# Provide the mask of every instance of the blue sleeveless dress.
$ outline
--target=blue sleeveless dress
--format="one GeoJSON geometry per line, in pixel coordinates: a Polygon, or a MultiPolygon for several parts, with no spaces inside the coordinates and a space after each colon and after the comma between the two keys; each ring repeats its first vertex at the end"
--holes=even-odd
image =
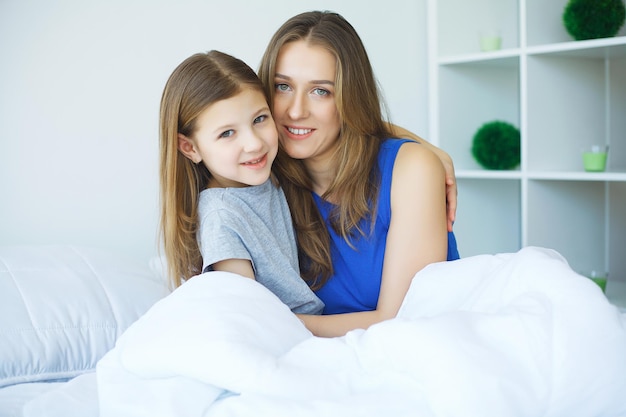
{"type": "MultiPolygon", "coordinates": [[[[380,289],[384,256],[387,236],[391,218],[390,196],[393,168],[396,156],[401,145],[410,140],[402,139],[388,139],[381,144],[378,159],[381,178],[377,216],[373,233],[370,233],[371,223],[367,220],[362,220],[360,225],[365,234],[354,241],[355,250],[348,245],[341,236],[336,234],[329,225],[328,218],[333,206],[313,192],[314,200],[322,216],[328,225],[331,241],[331,254],[334,270],[334,274],[321,289],[316,291],[317,296],[325,303],[323,314],[333,314],[376,310],[380,289]]],[[[459,259],[459,255],[454,234],[449,231],[448,236],[448,249],[447,260],[454,260],[459,259]]]]}

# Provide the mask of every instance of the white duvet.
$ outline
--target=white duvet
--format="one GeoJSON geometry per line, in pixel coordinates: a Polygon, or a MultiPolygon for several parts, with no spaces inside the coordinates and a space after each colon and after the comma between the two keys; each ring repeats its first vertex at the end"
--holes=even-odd
{"type": "Polygon", "coordinates": [[[626,333],[624,317],[609,303],[599,288],[591,281],[573,272],[557,252],[539,248],[526,248],[517,253],[480,256],[431,265],[416,275],[397,318],[332,339],[314,338],[280,300],[255,281],[227,273],[211,272],[192,279],[154,306],[125,332],[115,347],[98,363],[97,376],[101,417],[147,416],[273,416],[426,416],[538,416],[626,416],[626,333]]]}

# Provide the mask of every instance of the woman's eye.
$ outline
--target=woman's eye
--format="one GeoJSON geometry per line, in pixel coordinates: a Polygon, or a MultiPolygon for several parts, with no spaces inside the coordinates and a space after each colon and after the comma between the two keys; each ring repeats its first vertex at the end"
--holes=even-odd
{"type": "Polygon", "coordinates": [[[328,90],[320,88],[315,88],[313,91],[314,94],[320,96],[326,96],[330,94],[330,93],[328,90]]]}
{"type": "Polygon", "coordinates": [[[261,115],[257,117],[256,117],[253,122],[255,124],[261,123],[267,119],[269,117],[266,115],[261,115]]]}
{"type": "Polygon", "coordinates": [[[286,84],[282,83],[279,83],[275,84],[275,89],[282,92],[289,91],[289,86],[286,84]]]}
{"type": "Polygon", "coordinates": [[[233,134],[234,136],[234,130],[230,129],[230,130],[225,131],[221,133],[218,137],[220,138],[224,138],[231,137],[233,134]]]}

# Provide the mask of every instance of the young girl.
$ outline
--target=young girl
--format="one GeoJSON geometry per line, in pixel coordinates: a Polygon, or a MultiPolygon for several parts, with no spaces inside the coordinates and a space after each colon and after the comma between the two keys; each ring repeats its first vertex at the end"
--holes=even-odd
{"type": "Polygon", "coordinates": [[[161,176],[161,229],[169,272],[175,286],[180,286],[182,281],[206,271],[228,271],[257,280],[275,294],[295,313],[320,314],[324,306],[300,277],[294,229],[283,191],[271,176],[271,167],[278,150],[278,135],[261,82],[253,70],[242,61],[217,51],[192,55],[178,66],[168,80],[162,96],[160,116],[161,176]]]}

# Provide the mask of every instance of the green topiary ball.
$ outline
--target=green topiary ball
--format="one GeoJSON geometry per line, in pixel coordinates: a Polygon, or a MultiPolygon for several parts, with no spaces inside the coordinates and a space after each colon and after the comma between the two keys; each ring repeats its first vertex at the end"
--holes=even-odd
{"type": "Polygon", "coordinates": [[[482,125],[475,134],[473,138],[472,153],[477,162],[485,168],[497,170],[503,170],[512,169],[519,165],[520,161],[520,132],[516,127],[509,123],[501,121],[494,121],[482,125]]]}
{"type": "Polygon", "coordinates": [[[626,17],[626,9],[623,0],[570,0],[566,6],[564,11],[563,18],[564,25],[569,34],[576,40],[581,40],[611,37],[615,36],[620,29],[624,22],[626,17]]]}

